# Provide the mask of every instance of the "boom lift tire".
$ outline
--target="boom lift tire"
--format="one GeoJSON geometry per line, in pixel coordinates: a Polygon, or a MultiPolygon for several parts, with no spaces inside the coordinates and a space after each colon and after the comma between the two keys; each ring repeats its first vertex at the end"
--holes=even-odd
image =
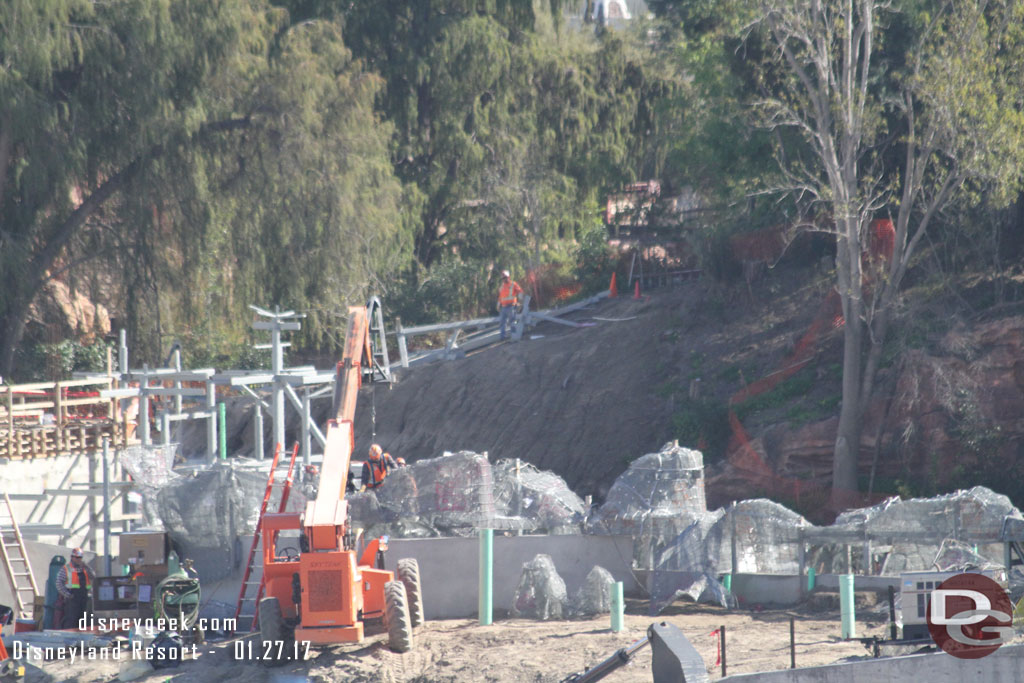
{"type": "Polygon", "coordinates": [[[261,649],[261,662],[266,666],[280,666],[289,660],[294,649],[293,645],[294,633],[285,623],[278,598],[274,597],[265,597],[260,600],[258,608],[261,649]]]}
{"type": "Polygon", "coordinates": [[[418,562],[414,557],[397,560],[397,579],[404,583],[411,620],[411,624],[414,628],[422,626],[425,621],[425,614],[423,604],[423,597],[418,562]]]}
{"type": "Polygon", "coordinates": [[[413,629],[409,612],[405,588],[404,584],[400,581],[393,581],[385,583],[385,617],[389,640],[389,649],[402,654],[412,649],[413,645],[413,629]]]}

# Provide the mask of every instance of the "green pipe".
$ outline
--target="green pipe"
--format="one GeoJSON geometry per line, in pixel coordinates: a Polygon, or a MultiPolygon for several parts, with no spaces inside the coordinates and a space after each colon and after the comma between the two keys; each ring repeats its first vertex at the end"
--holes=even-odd
{"type": "Polygon", "coordinates": [[[839,575],[841,617],[842,625],[841,637],[845,639],[851,639],[856,637],[855,626],[854,601],[854,574],[839,575]]]}
{"type": "Polygon", "coordinates": [[[722,578],[722,584],[726,591],[731,593],[732,575],[731,573],[725,573],[722,578]]]}
{"type": "Polygon", "coordinates": [[[816,579],[816,570],[813,566],[808,569],[808,581],[807,586],[808,592],[813,591],[815,587],[816,579]]]}
{"type": "Polygon", "coordinates": [[[225,461],[226,457],[226,405],[223,401],[218,404],[218,425],[219,449],[220,459],[225,461]]]}
{"type": "Polygon", "coordinates": [[[611,594],[611,630],[614,632],[620,632],[624,630],[623,621],[624,613],[623,582],[616,582],[610,586],[611,594]]]}
{"type": "Polygon", "coordinates": [[[479,600],[478,609],[480,626],[493,624],[493,529],[480,529],[479,572],[479,600]]]}

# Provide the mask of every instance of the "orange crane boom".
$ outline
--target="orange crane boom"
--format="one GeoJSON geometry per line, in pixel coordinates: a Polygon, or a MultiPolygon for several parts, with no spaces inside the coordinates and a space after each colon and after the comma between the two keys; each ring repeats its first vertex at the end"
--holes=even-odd
{"type": "MultiPolygon", "coordinates": [[[[415,559],[398,560],[397,573],[372,565],[379,551],[386,550],[386,536],[372,542],[359,558],[349,523],[345,491],[354,441],[353,417],[364,372],[372,377],[374,360],[368,310],[362,307],[349,307],[349,320],[343,356],[336,369],[334,416],[328,421],[317,498],[307,503],[304,513],[277,513],[265,515],[262,528],[264,582],[267,596],[259,604],[260,634],[264,644],[302,642],[328,644],[362,640],[365,619],[384,618],[392,650],[405,651],[413,646],[412,627],[422,622],[422,601],[418,565],[415,559]],[[288,547],[276,549],[280,533],[300,530],[298,554],[288,547]]],[[[375,298],[371,303],[380,321],[379,302],[375,298]]]]}
{"type": "Polygon", "coordinates": [[[353,423],[358,391],[361,385],[364,365],[372,361],[366,308],[350,307],[344,354],[336,369],[335,404],[335,417],[328,422],[317,499],[307,504],[304,522],[312,551],[325,550],[338,550],[338,527],[344,526],[347,518],[344,496],[354,442],[354,430],[353,423]]]}

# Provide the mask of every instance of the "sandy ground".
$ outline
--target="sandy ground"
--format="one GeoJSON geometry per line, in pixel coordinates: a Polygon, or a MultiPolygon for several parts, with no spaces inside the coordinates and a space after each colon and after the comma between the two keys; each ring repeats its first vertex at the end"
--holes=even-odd
{"type": "MultiPolygon", "coordinates": [[[[788,668],[790,663],[789,618],[795,617],[796,664],[800,667],[826,664],[845,659],[871,656],[859,641],[841,641],[838,612],[801,610],[726,611],[692,604],[677,604],[655,619],[643,614],[645,604],[630,604],[623,633],[611,633],[608,616],[587,620],[541,622],[505,619],[481,628],[474,620],[433,621],[418,630],[415,650],[399,655],[387,649],[384,634],[371,635],[358,645],[312,648],[306,660],[275,668],[234,658],[236,650],[244,655],[248,650],[244,640],[199,646],[197,659],[173,667],[153,671],[135,680],[183,683],[338,681],[494,681],[559,681],[598,662],[645,635],[648,624],[661,620],[679,627],[701,655],[712,680],[722,678],[721,664],[717,664],[719,640],[712,632],[725,624],[727,636],[727,672],[731,674],[788,668]]],[[[121,664],[115,661],[75,662],[58,660],[42,662],[42,669],[55,681],[95,682],[115,680],[121,664]]],[[[612,683],[651,681],[650,648],[640,650],[631,663],[604,679],[612,683]]],[[[884,620],[873,615],[859,620],[857,637],[883,636],[886,630],[884,620]]]]}

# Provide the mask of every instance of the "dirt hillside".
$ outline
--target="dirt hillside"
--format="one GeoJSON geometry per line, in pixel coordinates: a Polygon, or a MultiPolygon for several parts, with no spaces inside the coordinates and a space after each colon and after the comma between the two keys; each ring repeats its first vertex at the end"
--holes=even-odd
{"type": "Polygon", "coordinates": [[[656,450],[679,434],[672,421],[693,380],[704,375],[702,397],[710,391],[722,392],[721,400],[741,386],[742,372],[738,372],[733,383],[721,381],[722,368],[748,366],[754,373],[785,353],[795,334],[811,315],[806,288],[784,296],[738,289],[725,291],[700,281],[657,291],[638,300],[624,295],[572,314],[571,319],[589,325],[578,329],[545,322],[516,343],[506,343],[476,352],[464,359],[417,366],[400,373],[393,388],[376,387],[361,394],[356,417],[357,459],[375,438],[389,452],[414,460],[464,449],[489,453],[492,460],[516,457],[561,475],[578,494],[602,497],[631,460],[656,450]]]}

